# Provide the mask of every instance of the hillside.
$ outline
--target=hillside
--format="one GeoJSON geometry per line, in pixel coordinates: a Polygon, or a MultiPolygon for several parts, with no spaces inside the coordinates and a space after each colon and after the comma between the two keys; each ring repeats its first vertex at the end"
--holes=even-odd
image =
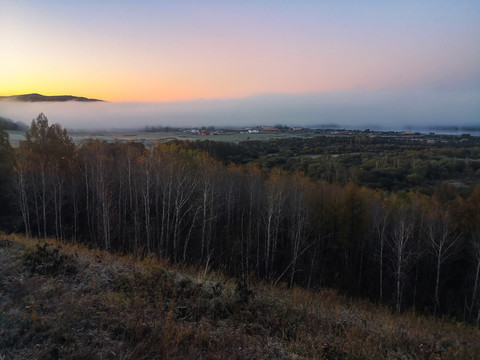
{"type": "Polygon", "coordinates": [[[18,130],[23,131],[27,129],[28,127],[27,125],[21,122],[14,122],[14,121],[4,117],[0,116],[0,127],[4,130],[18,130]]]}
{"type": "Polygon", "coordinates": [[[0,96],[0,100],[7,100],[21,102],[62,102],[69,101],[88,102],[92,102],[101,101],[103,100],[84,98],[86,97],[80,97],[69,95],[47,96],[42,95],[37,93],[33,93],[31,94],[27,94],[7,96],[0,96]]]}
{"type": "Polygon", "coordinates": [[[408,313],[393,316],[388,309],[376,306],[366,301],[348,299],[328,289],[314,293],[296,288],[292,290],[262,284],[246,284],[203,269],[181,269],[151,257],[139,260],[129,256],[113,255],[104,251],[88,249],[80,245],[71,245],[52,240],[45,242],[16,235],[0,234],[0,354],[9,359],[31,358],[54,359],[164,359],[423,359],[478,359],[480,353],[479,332],[472,327],[447,321],[437,321],[408,313]]]}

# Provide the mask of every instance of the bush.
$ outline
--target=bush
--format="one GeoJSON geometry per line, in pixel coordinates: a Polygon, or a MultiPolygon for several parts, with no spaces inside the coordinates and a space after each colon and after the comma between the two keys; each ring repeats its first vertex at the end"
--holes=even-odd
{"type": "Polygon", "coordinates": [[[26,253],[24,257],[24,263],[32,274],[56,276],[61,275],[75,275],[77,271],[76,261],[74,257],[75,256],[63,254],[60,247],[54,247],[50,249],[51,245],[46,242],[41,246],[37,243],[36,248],[33,252],[26,253]]]}

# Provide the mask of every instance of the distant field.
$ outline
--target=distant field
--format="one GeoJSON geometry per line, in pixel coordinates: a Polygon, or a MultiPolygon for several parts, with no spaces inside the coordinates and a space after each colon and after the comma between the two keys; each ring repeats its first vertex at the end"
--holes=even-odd
{"type": "MultiPolygon", "coordinates": [[[[164,141],[168,141],[174,139],[196,141],[211,140],[237,143],[242,141],[257,140],[269,140],[278,138],[297,137],[306,137],[313,136],[313,133],[305,132],[299,133],[285,132],[261,132],[256,134],[240,131],[224,131],[216,135],[203,135],[180,131],[156,132],[148,132],[126,131],[122,132],[112,131],[94,131],[90,132],[82,131],[71,131],[69,133],[76,145],[80,145],[89,140],[93,140],[97,139],[102,141],[113,142],[126,142],[130,141],[141,142],[148,146],[153,145],[157,140],[164,141]]],[[[22,131],[8,131],[12,146],[17,147],[20,141],[25,140],[25,133],[22,131]]]]}

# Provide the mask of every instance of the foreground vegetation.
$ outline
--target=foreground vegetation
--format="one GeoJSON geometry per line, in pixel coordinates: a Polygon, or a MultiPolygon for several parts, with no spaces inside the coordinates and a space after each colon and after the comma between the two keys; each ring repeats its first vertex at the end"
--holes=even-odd
{"type": "Polygon", "coordinates": [[[386,307],[372,305],[369,301],[353,300],[332,290],[323,290],[313,293],[300,288],[273,287],[264,283],[240,282],[205,268],[180,268],[150,256],[140,259],[130,255],[122,256],[52,239],[42,240],[0,233],[0,354],[9,359],[164,359],[423,359],[477,359],[480,355],[479,331],[468,325],[419,316],[412,313],[394,314],[386,307]]]}

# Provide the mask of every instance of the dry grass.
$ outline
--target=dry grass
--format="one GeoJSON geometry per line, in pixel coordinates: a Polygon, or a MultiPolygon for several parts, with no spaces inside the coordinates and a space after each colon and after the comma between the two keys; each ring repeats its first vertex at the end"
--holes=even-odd
{"type": "Polygon", "coordinates": [[[348,299],[330,290],[314,293],[298,288],[292,290],[263,284],[247,287],[217,273],[191,268],[182,270],[151,257],[142,260],[91,249],[81,245],[66,244],[53,240],[42,242],[16,235],[0,234],[0,353],[8,359],[283,359],[480,359],[479,331],[467,325],[439,321],[412,314],[392,315],[387,308],[375,306],[365,301],[348,299]]]}

